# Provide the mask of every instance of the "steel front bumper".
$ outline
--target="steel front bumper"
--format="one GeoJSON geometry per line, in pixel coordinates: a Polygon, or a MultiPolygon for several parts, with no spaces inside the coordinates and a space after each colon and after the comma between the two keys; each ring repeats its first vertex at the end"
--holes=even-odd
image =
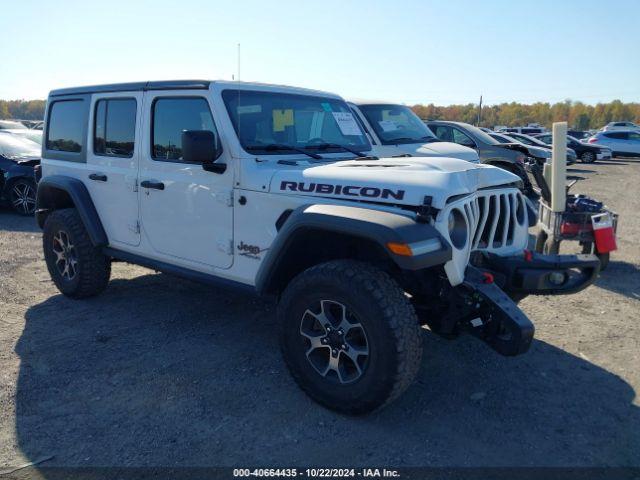
{"type": "Polygon", "coordinates": [[[525,314],[517,306],[516,302],[530,294],[566,294],[578,292],[593,283],[599,271],[600,264],[598,258],[592,255],[538,255],[528,252],[523,256],[501,257],[489,254],[482,254],[480,259],[476,258],[475,266],[467,267],[464,283],[455,288],[455,305],[449,315],[457,317],[459,325],[465,330],[484,341],[501,354],[511,356],[522,354],[528,350],[534,334],[534,326],[525,314]]]}

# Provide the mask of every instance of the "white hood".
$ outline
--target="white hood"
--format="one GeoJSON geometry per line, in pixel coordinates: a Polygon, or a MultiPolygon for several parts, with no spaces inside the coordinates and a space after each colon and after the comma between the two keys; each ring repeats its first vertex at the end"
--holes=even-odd
{"type": "Polygon", "coordinates": [[[270,192],[283,194],[328,197],[346,200],[371,201],[376,202],[417,206],[423,204],[425,196],[432,196],[432,206],[439,209],[445,206],[447,199],[452,196],[472,193],[479,189],[510,184],[518,181],[520,177],[494,166],[474,164],[458,159],[442,157],[423,159],[410,157],[361,161],[351,160],[319,165],[314,163],[301,162],[296,166],[276,170],[270,183],[270,192]]]}
{"type": "Polygon", "coordinates": [[[445,157],[459,159],[475,163],[479,163],[479,157],[477,152],[473,149],[450,142],[434,142],[425,144],[419,143],[392,145],[374,145],[371,153],[381,157],[390,157],[405,154],[409,154],[415,157],[445,157]]]}

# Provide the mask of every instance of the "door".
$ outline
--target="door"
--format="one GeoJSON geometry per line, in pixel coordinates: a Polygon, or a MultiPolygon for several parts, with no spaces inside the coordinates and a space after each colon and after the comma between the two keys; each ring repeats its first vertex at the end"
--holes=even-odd
{"type": "Polygon", "coordinates": [[[232,241],[233,215],[232,191],[233,187],[233,169],[229,168],[222,174],[205,171],[201,164],[187,163],[182,158],[181,138],[183,130],[208,130],[218,135],[209,101],[205,95],[194,95],[193,91],[151,92],[145,92],[144,124],[145,144],[140,167],[140,191],[141,225],[145,240],[156,255],[174,263],[184,263],[186,267],[208,266],[227,268],[231,266],[233,257],[232,241]]]}
{"type": "Polygon", "coordinates": [[[94,95],[91,104],[89,139],[87,151],[87,177],[84,182],[88,189],[109,240],[110,245],[115,246],[121,244],[137,246],[140,242],[140,235],[138,225],[139,216],[137,185],[137,180],[141,145],[139,133],[142,108],[142,94],[138,92],[124,93],[108,94],[94,95]]]}

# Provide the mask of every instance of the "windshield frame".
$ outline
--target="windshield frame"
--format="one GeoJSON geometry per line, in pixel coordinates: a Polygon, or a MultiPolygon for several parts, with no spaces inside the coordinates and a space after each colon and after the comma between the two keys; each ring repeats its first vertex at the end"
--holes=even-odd
{"type": "Polygon", "coordinates": [[[233,111],[234,106],[233,101],[238,94],[241,98],[245,95],[258,97],[262,95],[266,96],[299,98],[318,102],[323,108],[317,112],[332,113],[347,113],[351,115],[360,132],[361,143],[353,143],[346,141],[350,137],[358,138],[354,136],[346,136],[338,126],[343,142],[337,142],[332,139],[325,139],[327,143],[337,146],[323,149],[323,153],[339,153],[353,155],[342,146],[367,153],[372,150],[371,142],[349,106],[343,99],[336,97],[301,93],[297,92],[276,91],[256,89],[245,89],[225,88],[221,93],[222,100],[237,140],[243,151],[250,155],[302,155],[295,149],[309,150],[310,154],[317,153],[318,149],[314,148],[314,144],[306,144],[277,141],[276,144],[292,148],[280,149],[270,148],[268,143],[264,144],[265,148],[260,150],[260,144],[254,143],[248,143],[243,139],[238,130],[238,114],[233,111]],[[340,110],[336,111],[332,109],[339,104],[340,110]],[[325,108],[324,104],[329,104],[329,110],[325,108]]]}
{"type": "Polygon", "coordinates": [[[432,138],[436,141],[440,141],[437,137],[422,120],[415,113],[411,108],[405,105],[390,103],[368,103],[366,104],[355,104],[356,108],[360,111],[382,145],[394,145],[423,144],[433,142],[432,138]],[[410,140],[401,140],[401,136],[394,139],[385,139],[384,135],[387,134],[379,124],[379,122],[371,118],[368,111],[375,108],[379,110],[386,109],[400,109],[408,113],[410,117],[416,120],[416,124],[424,127],[426,135],[418,138],[413,138],[410,140]]]}

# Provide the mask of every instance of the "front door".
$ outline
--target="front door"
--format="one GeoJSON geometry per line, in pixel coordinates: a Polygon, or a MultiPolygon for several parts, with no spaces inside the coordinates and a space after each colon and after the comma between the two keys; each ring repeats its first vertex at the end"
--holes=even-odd
{"type": "Polygon", "coordinates": [[[208,267],[229,268],[233,262],[232,250],[233,210],[231,196],[233,185],[233,168],[229,168],[222,174],[205,171],[200,164],[186,163],[182,158],[181,138],[183,130],[209,130],[217,134],[211,107],[206,95],[194,95],[193,91],[151,92],[145,92],[144,120],[145,124],[145,146],[140,168],[140,189],[141,227],[146,240],[157,256],[165,258],[173,263],[182,263],[187,267],[208,267]]]}
{"type": "Polygon", "coordinates": [[[137,181],[141,143],[140,139],[142,110],[142,94],[138,92],[120,92],[116,94],[106,94],[94,95],[92,99],[87,157],[87,178],[83,180],[88,189],[97,210],[111,246],[116,247],[120,244],[135,246],[140,243],[138,223],[139,208],[138,204],[137,181]]]}

